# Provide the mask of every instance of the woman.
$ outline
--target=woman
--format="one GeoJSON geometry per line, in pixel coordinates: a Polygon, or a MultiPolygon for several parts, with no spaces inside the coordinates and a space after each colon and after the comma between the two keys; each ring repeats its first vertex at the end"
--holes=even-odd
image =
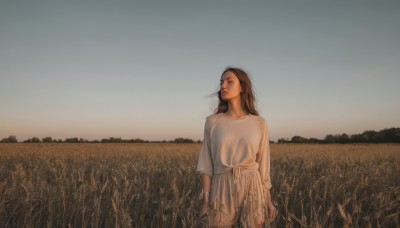
{"type": "Polygon", "coordinates": [[[204,132],[204,139],[200,151],[197,170],[202,176],[202,192],[203,203],[199,213],[199,219],[208,218],[210,226],[224,227],[232,227],[240,224],[244,227],[262,227],[263,222],[275,220],[276,210],[272,202],[270,194],[271,183],[270,176],[270,155],[267,123],[254,108],[254,96],[250,79],[242,69],[236,68],[227,68],[222,74],[220,82],[220,88],[218,92],[219,104],[214,113],[206,118],[204,132]]]}

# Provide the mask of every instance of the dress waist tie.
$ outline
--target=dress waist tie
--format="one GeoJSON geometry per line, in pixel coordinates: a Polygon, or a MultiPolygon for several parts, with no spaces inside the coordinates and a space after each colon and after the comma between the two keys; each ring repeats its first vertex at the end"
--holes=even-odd
{"type": "Polygon", "coordinates": [[[237,180],[240,176],[241,172],[241,168],[237,166],[235,166],[234,168],[233,166],[232,172],[233,170],[232,174],[233,172],[233,178],[235,185],[237,182],[237,180]]]}
{"type": "Polygon", "coordinates": [[[257,172],[257,169],[254,169],[258,167],[254,167],[246,168],[238,166],[234,166],[233,168],[232,166],[232,172],[234,183],[236,184],[242,173],[255,172],[257,172]]]}

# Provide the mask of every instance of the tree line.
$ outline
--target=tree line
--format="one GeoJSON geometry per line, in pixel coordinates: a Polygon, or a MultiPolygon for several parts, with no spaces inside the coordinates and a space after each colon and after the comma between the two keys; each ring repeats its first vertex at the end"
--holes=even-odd
{"type": "Polygon", "coordinates": [[[344,133],[342,134],[334,134],[336,135],[329,134],[323,139],[311,138],[307,138],[299,136],[294,136],[290,139],[279,139],[277,143],[322,143],[320,144],[327,143],[339,143],[343,144],[350,143],[400,143],[400,128],[390,128],[384,129],[379,131],[369,130],[362,132],[364,133],[349,135],[344,133]]]}
{"type": "MultiPolygon", "coordinates": [[[[341,134],[329,134],[323,139],[311,138],[307,138],[300,136],[294,136],[289,139],[283,139],[285,138],[278,139],[278,143],[321,143],[319,144],[335,143],[400,143],[400,128],[389,128],[378,131],[370,130],[365,131],[361,134],[357,134],[349,135],[345,133],[341,134]]],[[[151,141],[138,138],[134,139],[128,139],[116,138],[112,137],[99,140],[89,140],[82,138],[75,137],[71,138],[61,139],[54,139],[51,137],[45,137],[41,139],[37,137],[33,137],[22,141],[24,143],[201,143],[201,140],[195,140],[187,138],[176,138],[173,140],[151,141]]],[[[15,136],[10,136],[0,140],[0,143],[15,143],[19,142],[15,136]]],[[[269,142],[274,143],[273,140],[269,142]]]]}
{"type": "MultiPolygon", "coordinates": [[[[69,138],[63,139],[65,140],[59,139],[54,139],[51,137],[37,138],[39,137],[31,137],[21,142],[26,143],[201,143],[200,139],[196,141],[192,139],[186,138],[176,138],[173,140],[152,141],[148,140],[144,140],[139,138],[133,139],[125,139],[112,137],[99,140],[89,140],[82,138],[75,137],[69,138]]],[[[19,142],[16,137],[12,135],[7,137],[0,140],[1,143],[17,143],[19,142]]]]}

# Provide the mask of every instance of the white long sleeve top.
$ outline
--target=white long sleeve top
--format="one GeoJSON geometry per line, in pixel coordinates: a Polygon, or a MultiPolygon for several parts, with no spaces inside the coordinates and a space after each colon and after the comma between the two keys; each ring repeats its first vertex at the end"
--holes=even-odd
{"type": "Polygon", "coordinates": [[[267,122],[263,117],[256,115],[249,114],[245,118],[235,119],[227,116],[223,113],[218,113],[209,116],[206,118],[204,130],[204,139],[201,147],[196,171],[211,177],[216,174],[220,174],[228,172],[232,169],[238,168],[241,169],[255,169],[259,171],[264,189],[269,189],[272,187],[270,177],[270,155],[269,138],[267,122]]]}

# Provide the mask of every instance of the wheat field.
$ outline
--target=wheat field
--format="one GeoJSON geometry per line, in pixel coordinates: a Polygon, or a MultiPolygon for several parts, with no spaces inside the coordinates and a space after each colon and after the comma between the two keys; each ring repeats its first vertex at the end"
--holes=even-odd
{"type": "MultiPolygon", "coordinates": [[[[201,186],[200,178],[195,171],[200,144],[40,144],[0,144],[0,227],[194,227],[200,203],[199,196],[201,186]]],[[[271,159],[272,197],[278,211],[278,217],[270,226],[277,227],[400,227],[400,145],[393,144],[327,145],[315,145],[271,144],[271,159]]]]}

